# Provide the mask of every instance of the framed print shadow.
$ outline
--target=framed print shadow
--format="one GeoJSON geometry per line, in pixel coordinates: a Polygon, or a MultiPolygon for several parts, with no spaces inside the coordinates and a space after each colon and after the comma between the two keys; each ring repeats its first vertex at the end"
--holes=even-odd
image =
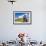
{"type": "Polygon", "coordinates": [[[19,25],[23,24],[21,25],[25,24],[24,25],[32,24],[32,11],[13,11],[13,24],[19,25]]]}

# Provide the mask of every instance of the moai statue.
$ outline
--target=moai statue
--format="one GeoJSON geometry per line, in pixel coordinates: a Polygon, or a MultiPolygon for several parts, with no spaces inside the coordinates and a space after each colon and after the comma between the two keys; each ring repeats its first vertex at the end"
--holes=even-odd
{"type": "Polygon", "coordinates": [[[28,20],[25,14],[23,17],[23,22],[28,22],[28,20]]]}
{"type": "Polygon", "coordinates": [[[24,41],[23,37],[24,39],[25,34],[23,33],[21,33],[17,36],[20,38],[20,42],[19,42],[21,46],[25,45],[24,41]]]}
{"type": "Polygon", "coordinates": [[[40,44],[42,44],[42,41],[40,41],[40,44]]]}

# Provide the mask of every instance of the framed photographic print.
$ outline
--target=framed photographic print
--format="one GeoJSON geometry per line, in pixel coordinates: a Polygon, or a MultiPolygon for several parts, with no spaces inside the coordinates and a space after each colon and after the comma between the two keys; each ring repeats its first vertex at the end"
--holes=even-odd
{"type": "Polygon", "coordinates": [[[28,24],[32,24],[32,11],[13,11],[13,24],[18,24],[16,25],[21,24],[26,24],[24,25],[28,24]]]}

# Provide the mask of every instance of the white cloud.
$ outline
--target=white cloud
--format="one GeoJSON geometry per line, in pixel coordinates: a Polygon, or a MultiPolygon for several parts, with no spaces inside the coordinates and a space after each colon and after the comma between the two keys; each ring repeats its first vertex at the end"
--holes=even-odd
{"type": "Polygon", "coordinates": [[[23,18],[24,14],[20,16],[14,19],[23,18]]]}
{"type": "Polygon", "coordinates": [[[19,17],[19,18],[23,18],[24,15],[20,16],[19,17]]]}
{"type": "Polygon", "coordinates": [[[19,17],[19,18],[23,18],[24,14],[20,16],[19,17]]]}
{"type": "Polygon", "coordinates": [[[20,16],[19,17],[19,18],[23,18],[24,15],[28,16],[27,15],[29,14],[24,14],[20,16]]]}

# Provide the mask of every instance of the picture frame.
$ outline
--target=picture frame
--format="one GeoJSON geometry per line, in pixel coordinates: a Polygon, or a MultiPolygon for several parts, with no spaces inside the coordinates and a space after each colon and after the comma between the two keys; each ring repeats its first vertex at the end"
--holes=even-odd
{"type": "Polygon", "coordinates": [[[32,26],[32,11],[13,11],[13,24],[18,25],[27,25],[31,24],[32,26]]]}

